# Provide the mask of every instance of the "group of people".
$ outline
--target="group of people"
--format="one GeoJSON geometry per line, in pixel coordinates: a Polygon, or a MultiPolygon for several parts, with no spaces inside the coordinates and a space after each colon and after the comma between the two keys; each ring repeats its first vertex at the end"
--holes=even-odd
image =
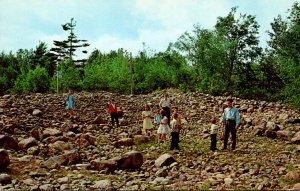
{"type": "Polygon", "coordinates": [[[169,136],[171,136],[171,144],[170,148],[171,150],[175,149],[179,150],[179,133],[181,128],[182,130],[182,116],[179,114],[178,107],[173,107],[174,109],[172,112],[172,120],[171,117],[171,102],[167,94],[164,94],[164,98],[160,100],[159,107],[159,108],[156,113],[157,114],[153,114],[151,110],[149,105],[147,103],[144,107],[144,111],[142,112],[143,122],[143,131],[145,134],[149,134],[155,130],[157,131],[158,141],[159,142],[161,142],[166,141],[169,136]]]}
{"type": "MultiPolygon", "coordinates": [[[[160,100],[159,108],[155,114],[152,112],[149,104],[145,104],[144,109],[142,112],[143,124],[143,130],[142,128],[144,134],[149,134],[157,130],[158,142],[166,141],[171,136],[171,143],[170,150],[176,149],[180,151],[179,144],[179,135],[180,131],[183,127],[183,118],[179,111],[178,107],[173,107],[172,118],[171,117],[171,108],[172,108],[170,99],[168,98],[168,94],[164,94],[164,98],[160,100]]],[[[233,99],[229,98],[226,101],[227,106],[224,110],[221,119],[222,132],[221,137],[224,141],[222,150],[226,150],[227,148],[229,136],[231,133],[232,141],[232,150],[236,149],[236,136],[238,127],[240,123],[240,116],[239,112],[237,108],[233,106],[233,99]]],[[[217,143],[217,136],[219,131],[219,127],[217,124],[217,119],[214,117],[212,117],[211,122],[211,132],[210,130],[211,141],[210,150],[214,151],[218,149],[216,147],[217,143]]],[[[111,117],[111,122],[114,127],[115,122],[118,128],[119,127],[118,114],[118,108],[113,98],[110,102],[107,106],[108,112],[111,117]]],[[[67,108],[70,115],[72,117],[74,116],[75,100],[71,90],[69,90],[67,102],[67,108]]]]}

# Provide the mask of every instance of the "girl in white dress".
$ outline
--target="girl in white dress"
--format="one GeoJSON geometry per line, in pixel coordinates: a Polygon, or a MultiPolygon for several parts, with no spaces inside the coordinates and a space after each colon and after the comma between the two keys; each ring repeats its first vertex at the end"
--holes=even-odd
{"type": "Polygon", "coordinates": [[[161,119],[162,117],[160,125],[157,131],[158,137],[159,142],[161,139],[161,141],[166,140],[166,136],[170,133],[170,129],[168,123],[168,119],[166,115],[166,113],[163,109],[161,112],[161,119]]]}
{"type": "Polygon", "coordinates": [[[151,110],[150,111],[150,107],[147,103],[144,107],[144,111],[142,112],[143,122],[143,133],[147,134],[154,130],[153,127],[152,121],[153,117],[153,114],[151,110]]]}

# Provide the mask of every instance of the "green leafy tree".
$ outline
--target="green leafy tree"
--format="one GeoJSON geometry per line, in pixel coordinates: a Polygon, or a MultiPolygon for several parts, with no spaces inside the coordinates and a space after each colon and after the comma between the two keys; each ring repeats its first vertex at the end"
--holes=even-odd
{"type": "Polygon", "coordinates": [[[255,73],[253,69],[252,64],[258,61],[262,52],[262,48],[259,46],[259,38],[258,33],[259,26],[254,15],[240,14],[237,18],[237,8],[232,8],[228,15],[224,17],[218,17],[217,22],[215,26],[218,36],[222,38],[225,51],[224,69],[223,69],[227,83],[227,90],[232,93],[234,88],[236,90],[240,89],[240,90],[252,88],[256,81],[255,77],[255,73]]]}
{"type": "Polygon", "coordinates": [[[20,75],[19,76],[15,82],[14,89],[15,92],[22,93],[39,92],[44,93],[48,91],[49,85],[49,78],[48,73],[45,68],[38,65],[35,69],[31,69],[27,72],[29,73],[23,73],[20,75]]]}
{"type": "Polygon", "coordinates": [[[300,108],[300,103],[299,99],[300,93],[300,79],[299,75],[300,69],[300,4],[296,2],[288,12],[289,14],[287,18],[283,18],[279,15],[271,24],[272,29],[269,33],[271,39],[268,43],[270,47],[270,51],[277,59],[280,71],[280,75],[283,81],[284,85],[282,95],[287,99],[285,100],[300,108]]]}
{"type": "MultiPolygon", "coordinates": [[[[67,60],[62,61],[59,63],[58,71],[61,72],[61,75],[59,76],[58,85],[59,90],[66,91],[69,89],[75,89],[80,90],[82,86],[81,68],[78,68],[71,59],[67,59],[67,60]]],[[[57,87],[57,74],[55,75],[53,75],[51,82],[50,88],[52,91],[56,91],[57,87]]]]}

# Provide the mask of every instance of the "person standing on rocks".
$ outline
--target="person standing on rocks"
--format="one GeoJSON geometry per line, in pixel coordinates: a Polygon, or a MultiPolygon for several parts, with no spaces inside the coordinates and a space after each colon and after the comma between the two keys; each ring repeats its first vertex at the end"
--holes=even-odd
{"type": "Polygon", "coordinates": [[[151,110],[149,105],[147,104],[145,104],[144,109],[143,113],[142,111],[143,123],[143,132],[146,134],[150,133],[154,130],[153,127],[152,121],[153,117],[153,114],[151,110]]]}
{"type": "Polygon", "coordinates": [[[67,105],[67,109],[69,113],[71,119],[74,115],[75,103],[75,99],[73,94],[72,96],[72,90],[69,90],[68,94],[67,105]]]}
{"type": "Polygon", "coordinates": [[[174,106],[173,117],[176,113],[178,115],[177,120],[177,125],[181,130],[183,126],[182,121],[183,123],[182,118],[182,116],[179,111],[179,108],[176,106],[175,108],[174,106]]]}
{"type": "Polygon", "coordinates": [[[166,136],[169,134],[170,130],[169,126],[168,125],[168,117],[167,119],[165,110],[162,110],[161,113],[162,121],[161,119],[160,125],[157,131],[158,137],[158,142],[163,141],[167,140],[166,139],[166,136]]]}
{"type": "Polygon", "coordinates": [[[112,125],[113,127],[116,121],[117,127],[119,127],[118,115],[118,111],[117,106],[113,98],[112,98],[110,103],[108,105],[108,113],[110,113],[112,125]]]}
{"type": "Polygon", "coordinates": [[[170,115],[171,106],[171,102],[169,98],[168,99],[168,94],[165,93],[164,96],[164,98],[160,100],[160,101],[159,105],[161,109],[162,109],[166,112],[166,116],[168,120],[168,124],[170,127],[170,117],[171,113],[170,115]]]}
{"type": "Polygon", "coordinates": [[[227,145],[229,136],[229,133],[231,133],[232,139],[232,150],[235,150],[236,146],[236,137],[237,129],[240,123],[240,114],[237,108],[233,106],[233,99],[229,98],[226,101],[227,105],[227,109],[226,107],[222,115],[222,123],[225,127],[225,131],[224,144],[223,150],[227,149],[227,145]]]}
{"type": "Polygon", "coordinates": [[[211,130],[210,134],[211,138],[211,143],[210,150],[215,151],[216,149],[217,142],[218,126],[216,124],[216,119],[213,117],[211,120],[211,130]]]}
{"type": "Polygon", "coordinates": [[[171,123],[171,143],[170,150],[171,150],[175,149],[180,150],[179,145],[179,133],[181,128],[178,124],[178,114],[176,113],[174,114],[173,115],[173,119],[171,123]]]}
{"type": "Polygon", "coordinates": [[[159,109],[158,109],[156,114],[154,116],[154,126],[156,130],[159,126],[161,121],[161,118],[160,114],[161,110],[159,109]]]}

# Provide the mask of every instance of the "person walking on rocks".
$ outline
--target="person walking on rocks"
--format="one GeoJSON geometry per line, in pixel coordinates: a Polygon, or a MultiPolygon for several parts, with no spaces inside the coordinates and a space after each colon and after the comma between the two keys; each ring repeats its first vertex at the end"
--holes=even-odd
{"type": "Polygon", "coordinates": [[[171,123],[170,122],[171,126],[171,143],[170,150],[171,150],[175,149],[180,150],[179,145],[179,133],[181,128],[178,124],[178,114],[176,113],[174,114],[173,115],[173,119],[171,123]]]}
{"type": "Polygon", "coordinates": [[[216,149],[217,142],[218,126],[216,124],[216,119],[213,117],[211,120],[211,132],[210,130],[211,143],[210,150],[215,151],[216,149]]]}
{"type": "Polygon", "coordinates": [[[108,105],[108,113],[110,113],[112,125],[113,127],[116,121],[117,127],[119,127],[118,114],[117,106],[113,98],[112,98],[110,103],[108,105]]]}
{"type": "Polygon", "coordinates": [[[72,90],[69,90],[68,94],[67,105],[67,109],[69,113],[71,119],[74,115],[75,103],[75,99],[73,93],[72,95],[72,90]]]}
{"type": "Polygon", "coordinates": [[[147,104],[145,104],[144,109],[143,113],[142,111],[143,123],[143,132],[146,134],[150,133],[154,130],[153,127],[152,121],[153,117],[153,114],[151,110],[149,105],[147,104]]]}
{"type": "Polygon", "coordinates": [[[159,127],[157,131],[158,137],[158,142],[163,141],[167,140],[166,139],[166,136],[169,134],[170,130],[169,126],[168,125],[168,118],[166,117],[166,113],[164,109],[163,111],[162,109],[161,114],[162,119],[159,127]]]}
{"type": "Polygon", "coordinates": [[[223,150],[227,149],[228,140],[229,136],[229,133],[231,133],[232,139],[232,149],[233,151],[236,147],[236,137],[237,129],[240,123],[240,114],[237,108],[233,106],[233,99],[229,98],[226,101],[227,105],[227,109],[226,107],[222,115],[222,123],[225,127],[225,131],[224,142],[223,150]]]}
{"type": "Polygon", "coordinates": [[[160,100],[160,101],[159,105],[161,109],[162,109],[166,112],[166,116],[168,120],[168,124],[170,127],[170,117],[171,113],[170,115],[171,107],[171,102],[169,98],[168,99],[168,94],[165,93],[164,96],[164,98],[160,100]]]}

